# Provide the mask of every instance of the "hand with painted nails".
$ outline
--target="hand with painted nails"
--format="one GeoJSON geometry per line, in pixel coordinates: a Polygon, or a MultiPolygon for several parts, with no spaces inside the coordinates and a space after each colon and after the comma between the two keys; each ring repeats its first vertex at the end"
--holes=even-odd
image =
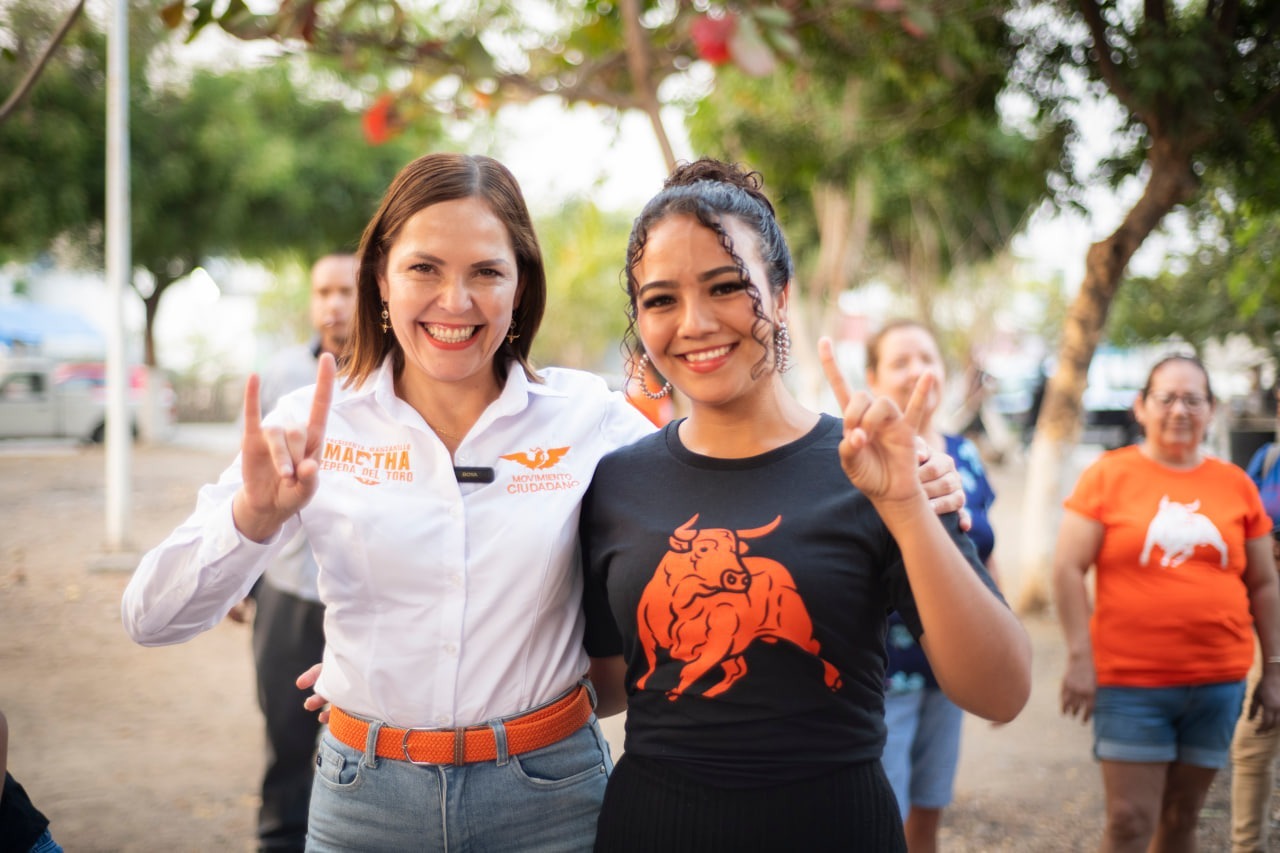
{"type": "Polygon", "coordinates": [[[319,465],[336,370],[333,356],[325,352],[319,358],[315,391],[307,423],[301,428],[295,425],[263,425],[259,397],[259,378],[252,374],[246,384],[244,404],[244,427],[241,446],[242,484],[234,499],[233,516],[236,527],[243,535],[254,541],[265,541],[275,534],[287,519],[306,506],[318,487],[319,465]]]}

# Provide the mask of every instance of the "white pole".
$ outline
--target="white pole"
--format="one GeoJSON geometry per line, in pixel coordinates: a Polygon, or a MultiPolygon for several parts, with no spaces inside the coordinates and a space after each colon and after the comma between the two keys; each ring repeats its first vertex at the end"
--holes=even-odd
{"type": "Polygon", "coordinates": [[[131,264],[129,133],[128,22],[129,0],[114,0],[108,30],[106,185],[106,266],[109,300],[106,373],[107,410],[105,443],[106,523],[105,549],[109,552],[126,551],[130,513],[130,464],[132,429],[127,399],[128,387],[123,309],[123,298],[128,286],[131,264]]]}

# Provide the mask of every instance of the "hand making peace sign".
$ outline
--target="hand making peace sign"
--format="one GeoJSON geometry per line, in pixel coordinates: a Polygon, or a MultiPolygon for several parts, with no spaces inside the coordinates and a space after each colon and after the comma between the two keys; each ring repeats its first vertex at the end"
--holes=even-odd
{"type": "Polygon", "coordinates": [[[333,389],[336,366],[332,355],[324,352],[319,358],[314,396],[305,429],[294,424],[263,426],[259,394],[259,377],[251,375],[246,384],[244,403],[244,426],[241,448],[242,484],[234,499],[233,516],[237,529],[250,540],[264,541],[274,535],[287,519],[305,507],[317,489],[320,458],[333,389]]]}
{"type": "MultiPolygon", "coordinates": [[[[917,466],[921,458],[921,441],[917,435],[935,379],[932,374],[923,374],[917,382],[905,412],[900,412],[895,404],[887,398],[875,398],[863,391],[851,392],[836,362],[831,342],[827,337],[819,340],[819,353],[824,372],[841,410],[844,421],[844,437],[838,447],[842,468],[855,486],[874,501],[908,500],[920,491],[922,475],[917,466]]],[[[942,478],[933,482],[946,482],[945,491],[931,490],[935,511],[958,510],[963,503],[963,491],[949,481],[949,473],[944,473],[942,478]],[[959,504],[939,507],[937,498],[952,499],[959,492],[959,504]]],[[[953,463],[946,471],[954,472],[953,463]]]]}

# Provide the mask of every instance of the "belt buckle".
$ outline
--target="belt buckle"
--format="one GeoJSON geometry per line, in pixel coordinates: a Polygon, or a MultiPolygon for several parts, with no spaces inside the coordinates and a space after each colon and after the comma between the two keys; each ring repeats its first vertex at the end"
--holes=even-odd
{"type": "MultiPolygon", "coordinates": [[[[422,732],[429,735],[435,733],[440,734],[449,733],[448,730],[425,728],[408,728],[403,730],[401,745],[401,750],[405,760],[409,763],[419,766],[438,766],[439,762],[425,761],[418,761],[412,758],[409,752],[408,740],[413,732],[422,732]]],[[[465,727],[459,727],[452,730],[454,747],[453,752],[453,766],[460,766],[466,763],[465,756],[465,727]]]]}
{"type": "Polygon", "coordinates": [[[412,758],[409,752],[408,740],[412,733],[417,732],[423,732],[429,734],[438,730],[426,728],[405,728],[403,732],[401,746],[405,761],[418,766],[436,766],[436,762],[424,761],[418,761],[412,758]]]}

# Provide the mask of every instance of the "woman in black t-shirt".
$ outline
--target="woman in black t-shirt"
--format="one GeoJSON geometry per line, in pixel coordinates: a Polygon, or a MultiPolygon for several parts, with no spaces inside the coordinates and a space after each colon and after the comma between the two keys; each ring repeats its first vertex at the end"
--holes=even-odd
{"type": "Polygon", "coordinates": [[[878,760],[883,744],[884,627],[887,612],[896,609],[924,647],[943,687],[956,704],[990,720],[1010,721],[1026,703],[1030,687],[1030,646],[1025,632],[995,591],[953,514],[938,520],[918,482],[913,424],[932,379],[923,378],[905,415],[890,401],[848,391],[825,341],[821,356],[844,419],[809,411],[790,394],[781,379],[790,346],[786,322],[793,271],[789,251],[756,175],[714,160],[679,167],[637,219],[629,242],[626,271],[632,311],[628,339],[646,376],[639,377],[652,395],[674,384],[690,402],[690,416],[602,459],[583,507],[582,540],[587,579],[588,649],[606,708],[624,688],[628,705],[626,752],[611,777],[598,827],[596,850],[905,850],[898,810],[878,760]],[[602,680],[608,662],[620,677],[602,680]]]}

